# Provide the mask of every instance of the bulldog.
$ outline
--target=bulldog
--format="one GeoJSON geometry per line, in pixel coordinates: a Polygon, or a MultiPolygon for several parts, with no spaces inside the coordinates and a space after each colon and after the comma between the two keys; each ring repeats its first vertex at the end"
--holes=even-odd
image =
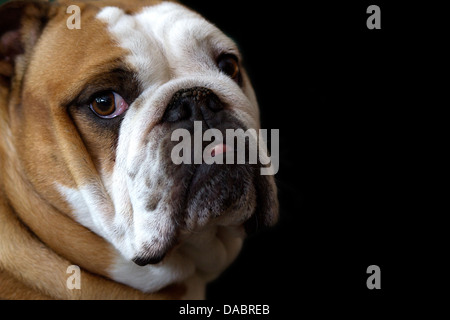
{"type": "MultiPolygon", "coordinates": [[[[204,299],[206,285],[221,274],[236,258],[248,233],[258,228],[275,224],[278,216],[277,190],[273,176],[260,174],[261,164],[174,164],[170,155],[177,142],[171,138],[176,129],[185,129],[194,135],[194,123],[201,123],[203,130],[260,129],[258,104],[236,44],[216,27],[198,14],[175,1],[123,1],[59,2],[13,1],[0,8],[0,299],[204,299]],[[79,12],[78,27],[71,27],[72,12],[73,5],[79,12]],[[78,287],[71,286],[71,281],[78,281],[78,287]]],[[[225,141],[213,149],[212,153],[234,152],[225,141]]]]}

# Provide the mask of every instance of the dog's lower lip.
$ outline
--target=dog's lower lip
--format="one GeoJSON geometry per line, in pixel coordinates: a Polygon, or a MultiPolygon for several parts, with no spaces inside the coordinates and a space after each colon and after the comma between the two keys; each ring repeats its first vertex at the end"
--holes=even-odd
{"type": "Polygon", "coordinates": [[[132,260],[136,265],[143,267],[149,265],[156,265],[163,261],[165,257],[165,254],[160,256],[148,258],[136,258],[132,260]]]}

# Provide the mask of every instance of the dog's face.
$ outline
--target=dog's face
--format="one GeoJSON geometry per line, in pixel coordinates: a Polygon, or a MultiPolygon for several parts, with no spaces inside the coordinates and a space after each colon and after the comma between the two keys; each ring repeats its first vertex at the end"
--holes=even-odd
{"type": "MultiPolygon", "coordinates": [[[[81,29],[67,29],[65,8],[49,11],[50,18],[40,34],[32,35],[26,40],[33,43],[32,49],[26,47],[23,60],[16,63],[16,67],[25,66],[26,71],[18,71],[21,90],[13,90],[12,103],[20,104],[13,112],[12,130],[17,139],[17,148],[27,176],[41,197],[111,243],[120,253],[122,264],[133,261],[136,265],[156,268],[160,265],[178,265],[189,258],[209,271],[219,272],[237,255],[241,241],[235,241],[249,224],[272,225],[277,217],[277,196],[273,177],[260,175],[259,165],[175,164],[171,156],[178,141],[173,141],[172,134],[177,129],[187,129],[194,137],[194,122],[201,122],[203,131],[214,127],[225,134],[225,129],[260,129],[258,105],[250,82],[242,65],[242,57],[235,43],[214,26],[199,15],[181,5],[170,2],[157,3],[153,1],[147,5],[137,2],[129,7],[81,4],[81,29]],[[195,253],[197,247],[204,251],[195,253]]],[[[144,286],[144,290],[155,290],[167,283],[144,286]]],[[[225,142],[214,152],[229,151],[225,142]]],[[[184,272],[171,268],[172,275],[184,272]]]]}

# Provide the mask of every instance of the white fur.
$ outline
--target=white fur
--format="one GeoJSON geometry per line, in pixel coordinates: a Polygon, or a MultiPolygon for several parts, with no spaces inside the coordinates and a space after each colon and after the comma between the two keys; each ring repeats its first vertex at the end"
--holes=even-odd
{"type": "MultiPolygon", "coordinates": [[[[165,259],[162,263],[155,266],[140,267],[119,253],[110,269],[110,276],[114,280],[128,285],[144,292],[153,292],[163,288],[171,283],[184,282],[189,286],[185,299],[204,299],[204,287],[205,283],[212,280],[233,262],[242,248],[243,230],[236,228],[216,227],[210,229],[205,232],[193,235],[165,259]]],[[[103,233],[96,220],[96,215],[91,214],[89,207],[86,203],[85,196],[93,189],[88,186],[83,187],[79,190],[69,188],[60,184],[55,184],[57,188],[71,206],[77,222],[108,240],[110,237],[103,233]]]]}

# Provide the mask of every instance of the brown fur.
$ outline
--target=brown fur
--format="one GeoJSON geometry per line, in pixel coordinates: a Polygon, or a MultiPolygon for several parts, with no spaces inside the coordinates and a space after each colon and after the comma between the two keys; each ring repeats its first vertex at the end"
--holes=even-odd
{"type": "MultiPolygon", "coordinates": [[[[49,6],[28,4],[21,25],[24,53],[16,57],[14,66],[8,58],[1,59],[4,52],[0,50],[0,258],[0,298],[13,299],[163,299],[180,298],[184,291],[182,286],[173,287],[156,294],[146,294],[109,280],[107,272],[116,251],[111,245],[73,220],[68,206],[55,190],[54,181],[69,187],[81,186],[87,182],[99,180],[98,170],[111,170],[113,162],[112,148],[103,148],[95,153],[91,143],[100,137],[93,136],[87,128],[80,134],[67,110],[67,103],[77,96],[88,79],[105,66],[113,66],[124,52],[113,44],[102,24],[94,19],[98,6],[104,6],[106,2],[78,3],[82,10],[82,30],[70,30],[65,27],[68,16],[65,11],[69,4],[78,4],[71,1],[64,4],[49,6]],[[68,276],[66,268],[71,265],[81,266],[82,290],[69,290],[66,285],[68,276]],[[51,18],[41,35],[41,21],[47,17],[51,18]],[[12,69],[15,76],[10,77],[12,69]]],[[[128,12],[133,12],[142,6],[142,1],[126,1],[128,12]]],[[[113,138],[105,134],[106,143],[111,144],[113,138]]]]}

